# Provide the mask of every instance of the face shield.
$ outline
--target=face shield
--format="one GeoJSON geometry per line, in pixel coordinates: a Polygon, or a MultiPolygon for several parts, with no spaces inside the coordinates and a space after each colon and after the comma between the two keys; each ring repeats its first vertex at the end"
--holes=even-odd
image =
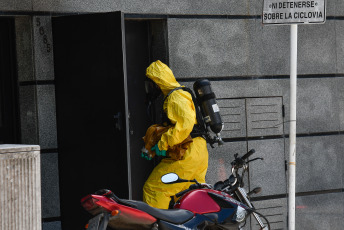
{"type": "Polygon", "coordinates": [[[146,79],[145,80],[145,84],[146,98],[145,103],[147,107],[146,110],[147,114],[151,121],[152,122],[154,122],[156,118],[155,115],[155,105],[154,107],[155,102],[162,93],[161,89],[155,84],[155,82],[148,78],[146,79]]]}
{"type": "Polygon", "coordinates": [[[153,101],[157,99],[162,92],[161,90],[151,79],[147,78],[145,81],[145,83],[146,99],[147,103],[151,103],[153,101]]]}

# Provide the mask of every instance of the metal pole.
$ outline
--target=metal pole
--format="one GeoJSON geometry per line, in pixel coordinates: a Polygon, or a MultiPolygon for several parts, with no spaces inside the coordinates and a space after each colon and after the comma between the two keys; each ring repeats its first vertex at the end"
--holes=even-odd
{"type": "Polygon", "coordinates": [[[290,146],[289,151],[289,183],[288,190],[289,188],[288,199],[288,230],[295,230],[295,202],[296,168],[296,112],[297,90],[297,39],[298,25],[293,23],[290,27],[290,125],[289,140],[290,146]]]}

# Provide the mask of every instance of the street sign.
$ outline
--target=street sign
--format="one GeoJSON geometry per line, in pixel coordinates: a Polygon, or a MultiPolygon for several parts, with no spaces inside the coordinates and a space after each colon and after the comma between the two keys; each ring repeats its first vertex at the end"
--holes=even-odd
{"type": "Polygon", "coordinates": [[[293,0],[295,1],[287,0],[264,0],[263,9],[262,20],[263,24],[292,24],[315,23],[325,23],[326,17],[326,13],[325,0],[293,0]]]}

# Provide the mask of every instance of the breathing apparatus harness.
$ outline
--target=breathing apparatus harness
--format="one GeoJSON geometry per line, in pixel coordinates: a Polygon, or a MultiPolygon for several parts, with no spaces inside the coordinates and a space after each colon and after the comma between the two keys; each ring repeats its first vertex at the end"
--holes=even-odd
{"type": "MultiPolygon", "coordinates": [[[[191,133],[190,134],[192,138],[199,137],[203,137],[210,145],[213,149],[216,142],[219,146],[224,144],[221,137],[220,133],[223,127],[223,123],[220,116],[215,94],[212,91],[210,87],[210,82],[206,79],[201,80],[197,80],[194,84],[194,89],[198,97],[196,97],[194,93],[190,88],[186,87],[178,87],[172,90],[165,96],[163,101],[163,105],[167,98],[175,91],[179,90],[183,90],[190,93],[196,112],[197,125],[195,124],[191,133]],[[216,134],[217,136],[211,137],[209,128],[216,134]]],[[[163,109],[162,110],[162,123],[165,124],[171,124],[171,123],[163,109]]]]}

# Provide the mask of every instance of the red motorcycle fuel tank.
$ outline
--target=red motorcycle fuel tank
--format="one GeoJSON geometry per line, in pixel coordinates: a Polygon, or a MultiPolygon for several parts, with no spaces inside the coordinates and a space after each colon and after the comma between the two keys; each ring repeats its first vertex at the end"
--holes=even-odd
{"type": "Polygon", "coordinates": [[[214,190],[206,189],[196,189],[198,190],[193,190],[187,193],[178,200],[174,206],[174,208],[183,209],[189,210],[190,211],[194,213],[203,214],[207,213],[218,212],[221,210],[219,205],[208,195],[208,192],[217,193],[221,194],[222,193],[214,190]]]}

